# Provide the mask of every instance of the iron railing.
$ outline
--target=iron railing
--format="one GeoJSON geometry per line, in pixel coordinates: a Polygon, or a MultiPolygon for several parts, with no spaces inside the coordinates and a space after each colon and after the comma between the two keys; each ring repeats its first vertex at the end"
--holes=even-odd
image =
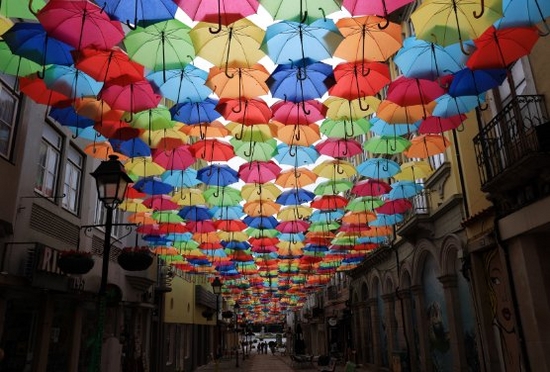
{"type": "Polygon", "coordinates": [[[473,140],[476,155],[479,174],[482,187],[504,171],[530,153],[541,151],[541,143],[540,128],[549,120],[543,95],[522,95],[514,98],[488,123],[484,126],[473,140]]]}

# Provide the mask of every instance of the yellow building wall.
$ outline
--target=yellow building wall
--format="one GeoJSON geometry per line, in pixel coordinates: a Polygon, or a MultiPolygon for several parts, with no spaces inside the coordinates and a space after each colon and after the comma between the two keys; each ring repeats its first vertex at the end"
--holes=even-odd
{"type": "Polygon", "coordinates": [[[165,296],[165,310],[164,315],[166,323],[177,323],[192,324],[195,304],[195,284],[182,278],[175,276],[171,282],[172,291],[167,293],[165,296]]]}

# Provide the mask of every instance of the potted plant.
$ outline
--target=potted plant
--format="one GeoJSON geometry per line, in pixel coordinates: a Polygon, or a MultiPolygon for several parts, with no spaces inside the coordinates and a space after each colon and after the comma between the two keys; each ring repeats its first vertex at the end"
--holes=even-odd
{"type": "Polygon", "coordinates": [[[226,310],[228,311],[223,311],[222,314],[222,318],[227,319],[233,318],[234,314],[232,311],[226,310]]]}
{"type": "Polygon", "coordinates": [[[211,309],[207,309],[202,312],[202,316],[206,318],[208,321],[212,320],[213,314],[214,316],[214,311],[211,310],[211,309]]]}
{"type": "Polygon", "coordinates": [[[58,258],[57,264],[61,271],[67,274],[86,274],[92,269],[94,265],[94,261],[90,252],[87,252],[75,250],[61,251],[58,258]]]}
{"type": "Polygon", "coordinates": [[[141,247],[135,246],[137,247],[127,247],[122,250],[117,259],[120,266],[124,269],[128,271],[140,271],[145,270],[149,268],[153,262],[153,254],[147,246],[141,247]]]}

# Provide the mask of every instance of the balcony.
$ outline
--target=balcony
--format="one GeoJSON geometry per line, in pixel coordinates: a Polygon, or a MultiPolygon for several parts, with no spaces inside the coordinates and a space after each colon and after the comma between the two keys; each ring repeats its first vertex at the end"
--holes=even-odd
{"type": "Polygon", "coordinates": [[[518,96],[508,104],[488,123],[481,129],[479,134],[473,139],[481,185],[481,190],[487,193],[494,202],[498,212],[501,216],[512,212],[549,194],[550,190],[550,120],[547,113],[544,96],[518,96]]]}

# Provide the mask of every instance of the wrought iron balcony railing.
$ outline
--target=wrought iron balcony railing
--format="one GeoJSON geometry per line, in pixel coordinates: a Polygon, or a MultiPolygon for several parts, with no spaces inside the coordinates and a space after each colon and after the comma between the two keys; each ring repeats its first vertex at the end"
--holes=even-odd
{"type": "Polygon", "coordinates": [[[477,136],[473,139],[482,189],[487,192],[487,186],[498,176],[530,154],[550,150],[550,121],[547,113],[544,96],[538,95],[525,95],[516,97],[509,103],[488,123],[481,129],[477,136]]]}

